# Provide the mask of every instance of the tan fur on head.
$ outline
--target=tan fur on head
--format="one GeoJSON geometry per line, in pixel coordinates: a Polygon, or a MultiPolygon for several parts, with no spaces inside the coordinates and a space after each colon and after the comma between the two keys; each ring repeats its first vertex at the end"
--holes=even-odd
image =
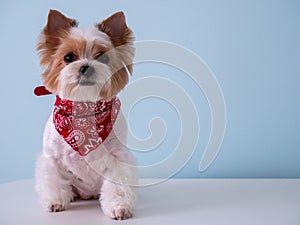
{"type": "Polygon", "coordinates": [[[134,37],[132,31],[127,27],[124,14],[120,12],[114,14],[100,23],[96,24],[95,28],[84,30],[78,29],[76,20],[68,18],[56,10],[50,10],[47,23],[40,36],[37,48],[40,58],[40,63],[44,68],[42,75],[46,88],[53,93],[72,100],[87,101],[93,101],[102,98],[108,100],[117,94],[128,83],[128,72],[132,74],[132,64],[135,50],[133,46],[134,37]],[[91,82],[95,82],[95,86],[85,87],[79,85],[80,76],[79,71],[82,65],[87,65],[95,67],[95,76],[91,82]],[[73,62],[68,64],[64,62],[64,58],[67,53],[72,53],[77,59],[73,62]],[[105,53],[109,58],[109,62],[105,64],[100,64],[96,57],[105,53]],[[88,94],[82,97],[86,93],[88,94]]]}

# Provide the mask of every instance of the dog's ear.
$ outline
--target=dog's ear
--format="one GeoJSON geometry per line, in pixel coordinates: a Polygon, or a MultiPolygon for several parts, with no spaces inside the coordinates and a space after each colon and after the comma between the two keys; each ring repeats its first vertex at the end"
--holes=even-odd
{"type": "Polygon", "coordinates": [[[70,28],[76,26],[77,26],[77,24],[76,20],[68,18],[58,11],[54,10],[50,10],[48,16],[47,24],[46,25],[40,35],[37,45],[37,49],[39,53],[40,57],[40,61],[41,65],[45,66],[52,62],[52,56],[53,56],[62,38],[67,35],[70,28]]]}
{"type": "Polygon", "coordinates": [[[48,16],[48,20],[45,29],[49,35],[57,35],[64,30],[67,30],[72,27],[77,26],[77,24],[76,20],[68,18],[58,11],[56,10],[50,10],[48,16]]]}
{"type": "Polygon", "coordinates": [[[101,22],[101,23],[96,24],[99,30],[107,34],[110,38],[115,47],[125,44],[131,41],[132,41],[132,34],[131,30],[127,27],[125,16],[123,12],[117,12],[101,22]]]}

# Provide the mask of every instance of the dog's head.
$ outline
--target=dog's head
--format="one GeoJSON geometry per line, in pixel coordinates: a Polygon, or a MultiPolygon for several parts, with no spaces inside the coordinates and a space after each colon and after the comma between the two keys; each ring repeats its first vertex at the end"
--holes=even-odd
{"type": "Polygon", "coordinates": [[[128,74],[132,72],[132,65],[135,50],[133,46],[134,37],[132,31],[127,27],[124,14],[121,12],[116,13],[91,28],[85,29],[79,29],[76,20],[68,18],[56,10],[50,10],[47,23],[40,36],[37,46],[40,58],[40,63],[44,69],[42,76],[45,85],[48,90],[64,99],[76,101],[96,101],[102,99],[109,100],[119,92],[128,83],[128,74]]]}

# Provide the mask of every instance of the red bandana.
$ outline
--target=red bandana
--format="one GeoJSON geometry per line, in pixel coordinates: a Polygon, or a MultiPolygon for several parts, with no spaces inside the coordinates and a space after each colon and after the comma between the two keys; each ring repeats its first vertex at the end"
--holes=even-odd
{"type": "Polygon", "coordinates": [[[60,99],[57,95],[53,115],[53,122],[55,127],[58,132],[70,146],[82,156],[84,156],[98,147],[102,143],[103,143],[111,131],[117,116],[120,109],[120,100],[116,97],[111,100],[106,102],[102,100],[95,103],[91,102],[79,102],[60,99]]]}

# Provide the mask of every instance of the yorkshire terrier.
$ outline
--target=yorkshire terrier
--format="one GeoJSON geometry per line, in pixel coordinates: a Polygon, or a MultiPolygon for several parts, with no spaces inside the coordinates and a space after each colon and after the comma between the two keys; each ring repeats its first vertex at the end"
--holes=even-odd
{"type": "Polygon", "coordinates": [[[134,38],[133,33],[126,23],[123,12],[118,12],[92,27],[87,29],[78,28],[78,24],[76,20],[68,18],[58,11],[50,10],[47,22],[39,37],[37,47],[43,69],[42,77],[44,86],[36,89],[36,94],[39,95],[51,93],[56,95],[54,109],[45,127],[42,152],[38,157],[36,167],[36,190],[43,206],[50,212],[57,212],[67,209],[73,199],[78,198],[82,199],[99,198],[103,213],[114,219],[121,220],[132,217],[136,198],[135,187],[138,181],[137,169],[135,159],[126,148],[126,139],[127,131],[126,122],[120,110],[121,103],[117,95],[125,86],[132,71],[133,59],[135,51],[133,44],[134,38]]]}

